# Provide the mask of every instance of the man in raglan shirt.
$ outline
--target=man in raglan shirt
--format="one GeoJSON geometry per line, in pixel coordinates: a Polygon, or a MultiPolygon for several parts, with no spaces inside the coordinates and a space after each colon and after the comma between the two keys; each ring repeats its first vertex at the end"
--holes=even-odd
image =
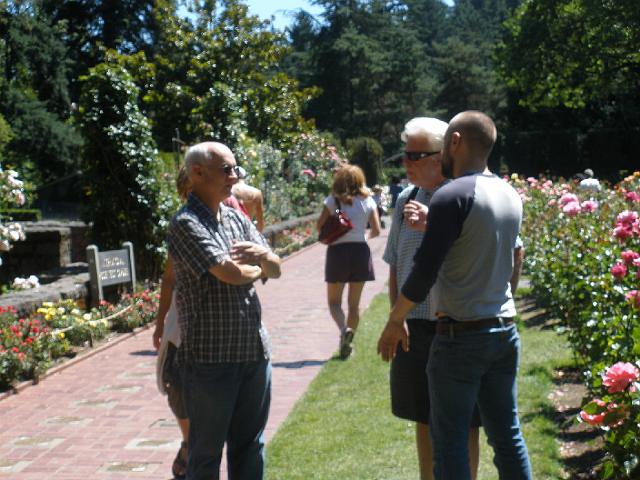
{"type": "Polygon", "coordinates": [[[522,217],[522,203],[514,189],[500,178],[485,172],[489,155],[497,137],[494,122],[482,112],[468,111],[456,115],[451,121],[445,135],[442,162],[443,176],[455,179],[437,191],[431,199],[427,232],[414,259],[414,267],[403,285],[378,344],[378,350],[384,360],[393,359],[398,343],[408,351],[408,340],[405,318],[414,306],[425,299],[437,279],[436,306],[438,321],[428,363],[429,391],[431,402],[430,426],[433,442],[436,479],[441,480],[467,480],[471,478],[468,448],[469,425],[474,406],[477,402],[488,439],[494,450],[495,461],[501,480],[532,479],[530,460],[518,421],[516,377],[520,347],[519,337],[514,321],[516,311],[509,282],[513,272],[513,255],[522,217]]]}

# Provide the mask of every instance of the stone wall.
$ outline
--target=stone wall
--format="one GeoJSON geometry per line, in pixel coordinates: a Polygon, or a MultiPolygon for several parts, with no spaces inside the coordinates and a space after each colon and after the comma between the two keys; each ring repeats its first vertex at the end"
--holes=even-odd
{"type": "Polygon", "coordinates": [[[27,238],[23,241],[15,242],[11,250],[2,255],[3,264],[0,268],[0,283],[5,284],[10,282],[16,277],[40,276],[42,272],[66,266],[76,262],[86,262],[86,256],[85,249],[88,244],[89,226],[81,222],[62,222],[47,221],[43,222],[22,222],[27,238]]]}

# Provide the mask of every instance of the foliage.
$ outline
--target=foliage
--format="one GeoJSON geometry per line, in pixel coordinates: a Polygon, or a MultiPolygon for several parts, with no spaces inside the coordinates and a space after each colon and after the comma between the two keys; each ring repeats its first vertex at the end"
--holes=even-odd
{"type": "Polygon", "coordinates": [[[86,312],[73,300],[68,299],[55,302],[45,302],[28,318],[19,318],[14,307],[0,307],[0,391],[10,387],[17,381],[33,378],[47,369],[55,359],[70,354],[73,347],[82,347],[93,346],[94,341],[104,338],[110,331],[127,332],[152,322],[155,318],[159,300],[159,292],[145,291],[123,296],[117,305],[103,302],[96,308],[86,312]]]}
{"type": "MultiPolygon", "coordinates": [[[[144,290],[143,292],[137,292],[133,294],[126,294],[121,298],[119,308],[130,308],[126,315],[118,315],[111,320],[112,329],[119,332],[130,332],[137,328],[152,322],[155,320],[159,299],[159,292],[155,291],[144,290]]],[[[110,308],[107,306],[106,311],[110,308]]]]}
{"type": "MultiPolygon", "coordinates": [[[[595,393],[602,387],[606,367],[622,361],[636,361],[640,356],[640,304],[637,299],[640,264],[640,231],[637,208],[640,203],[640,171],[611,188],[606,185],[599,190],[597,181],[583,182],[584,189],[573,184],[541,179],[511,177],[525,202],[525,218],[522,235],[525,240],[526,253],[525,264],[531,278],[533,293],[550,314],[560,319],[579,364],[583,367],[588,387],[595,393]]],[[[640,454],[640,427],[636,419],[637,405],[631,408],[632,400],[615,396],[604,399],[631,410],[618,420],[623,421],[604,437],[610,457],[604,471],[609,477],[626,478],[625,468],[636,464],[640,454]]]]}
{"type": "Polygon", "coordinates": [[[41,307],[37,309],[36,314],[38,318],[52,330],[56,330],[63,334],[62,338],[66,340],[69,345],[78,346],[82,346],[93,341],[104,337],[108,331],[108,323],[101,318],[98,311],[83,312],[74,300],[69,299],[56,302],[44,302],[41,307]]]}
{"type": "MultiPolygon", "coordinates": [[[[0,209],[6,209],[11,206],[20,206],[24,204],[26,199],[22,181],[18,179],[18,173],[13,170],[2,170],[0,167],[0,209]]],[[[11,243],[25,239],[25,234],[21,225],[16,222],[10,222],[4,224],[0,223],[0,252],[8,251],[11,247],[11,243]]],[[[12,220],[8,216],[7,220],[12,220]]]]}
{"type": "Polygon", "coordinates": [[[519,103],[532,108],[564,106],[572,108],[582,108],[593,102],[609,102],[627,94],[637,95],[640,85],[638,77],[640,61],[636,46],[640,43],[640,12],[634,0],[603,1],[589,0],[526,0],[508,22],[504,42],[498,53],[502,63],[501,70],[510,88],[519,94],[519,103]]]}
{"type": "Polygon", "coordinates": [[[58,339],[51,336],[49,328],[36,319],[29,319],[19,318],[13,307],[0,307],[0,389],[4,389],[12,385],[19,378],[32,378],[46,369],[50,363],[52,351],[56,351],[58,347],[58,339]]]}
{"type": "Polygon", "coordinates": [[[66,58],[67,50],[61,38],[62,30],[33,1],[21,0],[0,7],[0,35],[3,39],[3,47],[0,52],[0,63],[2,70],[0,81],[0,112],[11,126],[14,135],[5,154],[22,172],[29,163],[35,165],[36,179],[51,176],[55,178],[69,172],[76,164],[81,140],[74,128],[69,124],[70,104],[67,75],[68,69],[66,58]]]}
{"type": "Polygon", "coordinates": [[[360,137],[347,141],[347,148],[349,152],[350,163],[361,167],[365,175],[367,185],[372,186],[381,182],[382,172],[382,164],[383,150],[381,145],[375,139],[366,137],[360,137]]]}
{"type": "Polygon", "coordinates": [[[164,235],[169,216],[175,207],[172,197],[166,192],[171,188],[163,180],[162,163],[157,161],[158,153],[150,133],[149,123],[137,106],[138,91],[126,69],[116,65],[102,64],[90,70],[89,75],[83,78],[82,96],[80,101],[79,124],[87,141],[84,149],[83,168],[86,200],[84,214],[86,220],[93,223],[92,231],[97,243],[104,248],[118,248],[123,241],[128,240],[134,244],[137,270],[144,275],[157,277],[165,256],[164,235]]]}
{"type": "Polygon", "coordinates": [[[249,175],[248,182],[263,192],[266,210],[266,219],[269,224],[319,211],[323,201],[330,191],[332,170],[335,165],[343,161],[344,157],[337,148],[329,143],[330,138],[314,133],[294,137],[285,153],[264,143],[259,143],[247,137],[243,137],[235,152],[239,163],[246,169],[249,175]]]}

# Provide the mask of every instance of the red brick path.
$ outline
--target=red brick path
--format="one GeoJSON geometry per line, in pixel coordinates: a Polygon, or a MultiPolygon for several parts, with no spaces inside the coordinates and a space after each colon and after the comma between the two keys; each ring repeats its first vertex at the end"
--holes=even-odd
{"type": "MultiPolygon", "coordinates": [[[[94,354],[43,380],[39,385],[26,388],[19,393],[0,400],[0,480],[48,480],[169,479],[172,460],[179,445],[179,431],[164,398],[157,391],[155,381],[155,355],[151,341],[151,329],[146,329],[94,354]]],[[[269,440],[325,362],[332,357],[337,348],[338,332],[328,313],[323,275],[325,246],[316,244],[286,259],[281,278],[258,287],[263,309],[264,320],[270,332],[273,345],[273,401],[266,435],[269,440]]],[[[371,243],[377,280],[366,285],[362,303],[363,310],[375,295],[383,290],[388,271],[381,259],[386,237],[386,231],[371,243]]]]}

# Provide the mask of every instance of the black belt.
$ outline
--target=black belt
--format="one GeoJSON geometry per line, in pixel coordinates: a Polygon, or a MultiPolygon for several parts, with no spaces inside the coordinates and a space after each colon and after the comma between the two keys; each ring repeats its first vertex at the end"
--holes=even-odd
{"type": "Polygon", "coordinates": [[[495,317],[469,321],[457,321],[448,317],[444,317],[439,319],[436,326],[436,333],[441,334],[447,334],[453,336],[454,333],[477,330],[485,328],[509,326],[514,323],[514,319],[511,317],[495,317]]]}

